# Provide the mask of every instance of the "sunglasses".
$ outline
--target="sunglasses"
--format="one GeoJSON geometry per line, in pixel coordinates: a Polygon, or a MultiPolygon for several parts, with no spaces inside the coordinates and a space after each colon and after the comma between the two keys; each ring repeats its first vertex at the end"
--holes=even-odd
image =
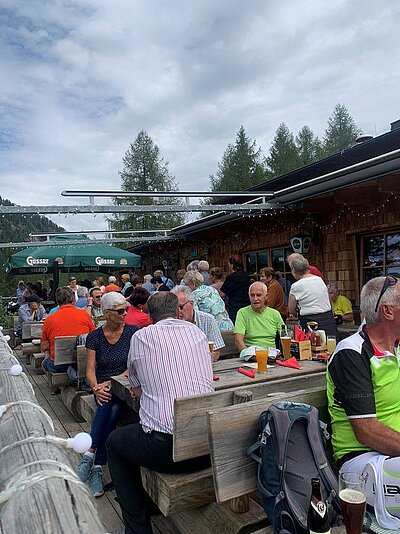
{"type": "Polygon", "coordinates": [[[97,299],[101,299],[102,295],[100,295],[92,297],[97,300],[97,299]]]}
{"type": "Polygon", "coordinates": [[[191,301],[186,301],[184,304],[180,305],[178,305],[179,310],[181,310],[182,312],[183,309],[187,304],[193,302],[191,301]]]}
{"type": "Polygon", "coordinates": [[[397,284],[398,280],[397,278],[391,275],[387,275],[385,279],[375,307],[375,314],[378,310],[378,308],[382,298],[388,288],[393,286],[397,284]]]}
{"type": "Polygon", "coordinates": [[[124,315],[122,314],[127,313],[128,309],[126,306],[125,308],[115,309],[109,309],[106,311],[114,312],[118,314],[119,315],[124,315]]]}

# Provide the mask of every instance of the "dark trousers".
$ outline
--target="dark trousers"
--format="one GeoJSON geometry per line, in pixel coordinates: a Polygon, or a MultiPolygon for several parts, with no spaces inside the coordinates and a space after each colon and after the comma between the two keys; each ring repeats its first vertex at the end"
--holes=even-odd
{"type": "Polygon", "coordinates": [[[95,462],[96,465],[107,465],[106,441],[111,432],[115,429],[118,421],[119,415],[123,406],[124,402],[120,399],[111,391],[111,399],[102,405],[98,405],[92,421],[91,435],[92,439],[92,448],[96,449],[95,462]]]}
{"type": "Polygon", "coordinates": [[[126,534],[151,534],[152,530],[150,520],[146,511],[146,495],[142,485],[140,470],[140,465],[159,472],[170,473],[180,473],[207,467],[210,463],[209,458],[205,457],[176,463],[172,460],[172,435],[155,433],[147,434],[143,431],[140,422],[126,427],[119,428],[112,432],[106,443],[109,468],[123,516],[126,534]]]}

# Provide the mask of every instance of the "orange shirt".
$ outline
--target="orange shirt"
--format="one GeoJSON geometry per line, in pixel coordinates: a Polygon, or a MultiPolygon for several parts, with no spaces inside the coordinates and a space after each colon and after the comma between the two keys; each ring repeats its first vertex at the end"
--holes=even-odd
{"type": "Polygon", "coordinates": [[[87,334],[95,329],[94,323],[89,315],[85,310],[77,308],[73,304],[68,304],[62,306],[55,312],[46,318],[43,325],[42,337],[42,341],[49,341],[50,347],[50,359],[54,361],[54,339],[58,336],[69,336],[87,334]]]}
{"type": "Polygon", "coordinates": [[[121,290],[121,289],[118,285],[111,283],[105,287],[104,293],[113,292],[120,292],[121,290]]]}

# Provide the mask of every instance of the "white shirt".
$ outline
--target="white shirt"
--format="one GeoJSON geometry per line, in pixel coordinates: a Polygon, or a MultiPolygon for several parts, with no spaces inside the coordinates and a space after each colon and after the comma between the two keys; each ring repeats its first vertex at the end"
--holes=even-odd
{"type": "Polygon", "coordinates": [[[321,278],[317,276],[304,277],[291,285],[290,293],[295,297],[300,308],[300,314],[301,316],[327,312],[331,310],[331,304],[329,298],[327,287],[321,278]]]}

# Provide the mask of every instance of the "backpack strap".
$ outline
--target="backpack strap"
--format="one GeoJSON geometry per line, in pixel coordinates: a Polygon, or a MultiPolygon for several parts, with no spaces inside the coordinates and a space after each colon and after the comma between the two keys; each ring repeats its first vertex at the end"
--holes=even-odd
{"type": "Polygon", "coordinates": [[[252,446],[248,447],[246,451],[246,455],[256,461],[261,467],[262,460],[260,454],[255,452],[260,450],[261,442],[261,436],[259,436],[259,439],[252,446]]]}

